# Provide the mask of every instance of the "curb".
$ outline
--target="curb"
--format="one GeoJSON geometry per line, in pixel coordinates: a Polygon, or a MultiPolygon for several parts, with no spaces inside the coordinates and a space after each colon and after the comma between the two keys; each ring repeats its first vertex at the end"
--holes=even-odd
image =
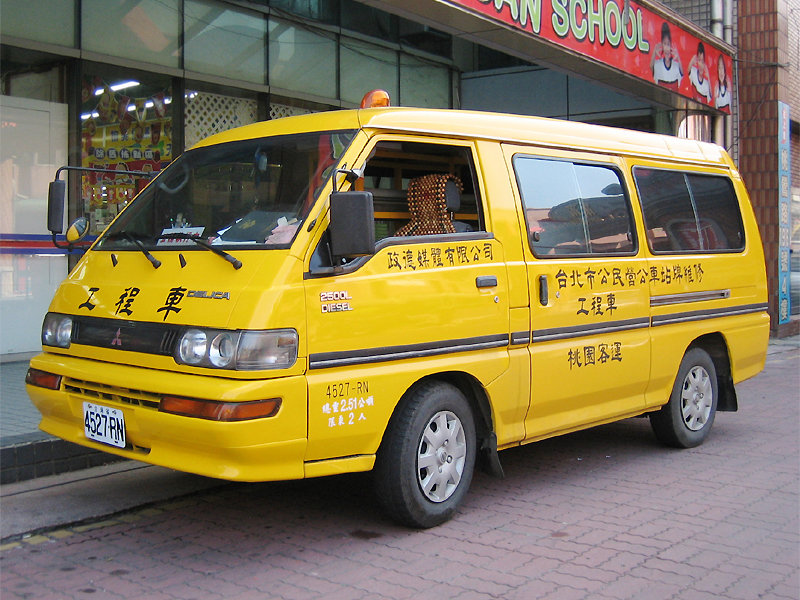
{"type": "Polygon", "coordinates": [[[0,484],[7,484],[99,466],[128,459],[93,449],[38,433],[4,437],[0,442],[0,484]]]}

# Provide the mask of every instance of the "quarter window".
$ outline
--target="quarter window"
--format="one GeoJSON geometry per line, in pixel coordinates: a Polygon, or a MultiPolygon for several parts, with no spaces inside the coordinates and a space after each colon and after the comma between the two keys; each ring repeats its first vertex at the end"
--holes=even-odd
{"type": "Polygon", "coordinates": [[[631,214],[618,171],[606,166],[517,155],[513,162],[525,213],[531,247],[538,258],[559,255],[588,255],[625,254],[634,252],[636,247],[633,232],[631,214]]]}
{"type": "Polygon", "coordinates": [[[679,253],[740,250],[744,248],[744,236],[741,214],[731,181],[727,177],[638,167],[634,169],[634,177],[642,206],[650,249],[655,253],[679,253]]]}

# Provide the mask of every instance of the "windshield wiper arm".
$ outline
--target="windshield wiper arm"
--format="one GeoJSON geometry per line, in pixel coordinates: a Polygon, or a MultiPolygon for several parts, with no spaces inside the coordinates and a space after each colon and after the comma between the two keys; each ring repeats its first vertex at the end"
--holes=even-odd
{"type": "Polygon", "coordinates": [[[139,249],[156,269],[160,267],[162,263],[147,250],[139,239],[130,233],[123,230],[113,235],[113,237],[123,237],[138,247],[139,249]]]}
{"type": "Polygon", "coordinates": [[[241,261],[230,254],[219,248],[212,245],[204,240],[186,233],[170,233],[159,236],[158,239],[185,239],[193,241],[196,244],[216,254],[232,264],[235,269],[239,269],[244,265],[241,261]]]}

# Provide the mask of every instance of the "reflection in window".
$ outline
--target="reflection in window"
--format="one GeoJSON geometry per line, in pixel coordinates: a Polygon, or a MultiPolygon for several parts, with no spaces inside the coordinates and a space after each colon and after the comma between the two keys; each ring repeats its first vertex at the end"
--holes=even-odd
{"type": "MultiPolygon", "coordinates": [[[[387,42],[396,42],[398,38],[398,17],[378,9],[350,0],[341,0],[340,4],[342,28],[380,39],[387,42]]],[[[288,0],[279,0],[283,3],[288,0]]],[[[271,6],[275,6],[274,1],[271,6]]]]}
{"type": "Polygon", "coordinates": [[[568,161],[551,160],[519,155],[514,158],[514,167],[525,208],[525,214],[532,248],[537,256],[624,253],[634,252],[631,215],[619,176],[613,169],[601,166],[576,164],[568,161]]]}
{"type": "Polygon", "coordinates": [[[697,212],[698,226],[705,249],[713,250],[740,249],[744,247],[743,227],[738,203],[730,181],[726,178],[701,175],[687,175],[687,179],[697,212]]]}
{"type": "Polygon", "coordinates": [[[75,47],[75,12],[74,1],[56,0],[37,0],[35,8],[29,0],[3,0],[0,4],[0,34],[45,42],[70,47],[75,47]]]}
{"type": "Polygon", "coordinates": [[[400,102],[402,106],[408,106],[430,108],[449,108],[451,104],[450,95],[450,70],[446,67],[408,55],[402,54],[400,65],[400,102]]]}
{"type": "Polygon", "coordinates": [[[655,252],[667,252],[673,250],[696,250],[700,248],[697,233],[694,211],[683,174],[676,171],[640,169],[636,168],[634,174],[643,210],[649,246],[655,252]]]}
{"type": "Polygon", "coordinates": [[[266,63],[264,49],[266,34],[266,22],[263,16],[256,13],[246,13],[240,9],[232,10],[216,2],[201,0],[187,0],[185,7],[184,32],[185,40],[185,66],[187,70],[211,74],[258,83],[265,83],[266,63]]]}
{"type": "Polygon", "coordinates": [[[292,25],[288,22],[270,18],[269,25],[269,85],[277,88],[331,98],[336,97],[336,66],[337,46],[335,38],[292,25]]]}
{"type": "Polygon", "coordinates": [[[179,0],[83,0],[81,7],[81,49],[117,56],[131,60],[137,60],[176,68],[180,66],[180,50],[179,41],[181,26],[180,19],[179,0]],[[110,31],[110,24],[114,24],[113,31],[110,31]]]}
{"type": "Polygon", "coordinates": [[[637,167],[633,171],[643,210],[649,246],[653,252],[677,252],[739,250],[744,248],[744,237],[742,221],[738,203],[730,180],[725,177],[637,167]]]}
{"type": "Polygon", "coordinates": [[[397,52],[371,44],[367,44],[351,38],[342,38],[340,46],[340,76],[341,100],[358,104],[366,92],[371,89],[380,88],[386,90],[392,98],[397,98],[398,66],[397,52]]]}
{"type": "Polygon", "coordinates": [[[184,153],[155,181],[151,184],[105,233],[97,245],[98,250],[135,250],[140,245],[162,249],[195,249],[194,238],[204,245],[247,247],[286,247],[292,240],[354,135],[352,131],[289,135],[240,141],[197,148],[184,153]]]}
{"type": "MultiPolygon", "coordinates": [[[[298,16],[333,25],[337,24],[337,4],[336,0],[269,0],[269,4],[271,8],[281,10],[298,16]]],[[[357,10],[362,12],[368,10],[368,8],[359,4],[357,10]]]]}

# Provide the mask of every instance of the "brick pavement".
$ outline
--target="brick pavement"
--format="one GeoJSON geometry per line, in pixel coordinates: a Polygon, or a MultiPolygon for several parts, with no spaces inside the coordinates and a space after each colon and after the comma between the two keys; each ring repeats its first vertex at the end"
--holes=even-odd
{"type": "Polygon", "coordinates": [[[634,419],[501,453],[507,477],[502,482],[477,473],[463,510],[452,521],[429,531],[412,531],[389,524],[376,510],[366,475],[267,484],[233,485],[109,517],[103,521],[50,531],[0,547],[0,596],[10,598],[287,599],[382,599],[427,598],[557,600],[584,599],[712,600],[797,599],[800,595],[800,495],[798,371],[800,352],[795,343],[771,352],[765,373],[739,386],[740,412],[719,414],[710,437],[700,448],[678,451],[657,445],[645,419],[634,419]]]}

